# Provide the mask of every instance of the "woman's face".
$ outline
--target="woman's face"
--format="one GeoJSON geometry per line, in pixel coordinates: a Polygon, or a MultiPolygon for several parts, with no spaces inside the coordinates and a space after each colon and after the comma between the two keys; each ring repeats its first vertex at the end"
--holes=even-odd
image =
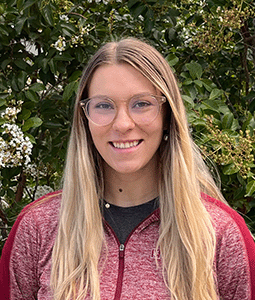
{"type": "Polygon", "coordinates": [[[118,108],[116,117],[111,124],[104,126],[99,126],[93,123],[89,119],[89,127],[94,144],[107,166],[119,173],[124,174],[134,173],[144,169],[154,171],[157,161],[156,153],[162,140],[163,128],[163,115],[162,110],[150,124],[137,124],[130,118],[125,101],[138,94],[145,93],[156,95],[161,95],[152,84],[152,83],[133,67],[127,64],[117,64],[113,65],[104,65],[99,67],[95,72],[92,78],[89,88],[89,97],[103,95],[113,99],[118,108]]]}

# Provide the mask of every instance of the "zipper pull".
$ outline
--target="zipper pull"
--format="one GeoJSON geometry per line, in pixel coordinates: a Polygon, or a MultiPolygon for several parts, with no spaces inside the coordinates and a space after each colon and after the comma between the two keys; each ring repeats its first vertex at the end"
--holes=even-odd
{"type": "Polygon", "coordinates": [[[119,254],[120,258],[123,258],[124,256],[124,252],[125,248],[124,244],[120,244],[119,249],[119,254]]]}

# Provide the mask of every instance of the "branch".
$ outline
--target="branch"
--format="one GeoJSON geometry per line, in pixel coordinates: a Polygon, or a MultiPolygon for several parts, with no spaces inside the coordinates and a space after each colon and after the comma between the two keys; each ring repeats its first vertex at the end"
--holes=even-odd
{"type": "Polygon", "coordinates": [[[21,201],[23,196],[23,193],[26,181],[26,177],[25,172],[24,174],[22,170],[19,178],[19,181],[15,197],[15,202],[17,203],[21,201]]]}
{"type": "Polygon", "coordinates": [[[8,224],[8,220],[5,214],[2,210],[1,208],[0,210],[0,217],[5,224],[8,224]]]}
{"type": "Polygon", "coordinates": [[[247,21],[244,21],[243,25],[241,28],[241,32],[244,42],[244,52],[239,54],[241,55],[241,58],[242,66],[244,70],[245,80],[246,86],[245,90],[247,96],[249,92],[249,84],[250,76],[247,61],[247,54],[249,45],[246,41],[250,41],[250,45],[251,47],[254,42],[253,36],[250,35],[250,33],[247,21]]]}
{"type": "Polygon", "coordinates": [[[70,12],[67,14],[71,14],[79,16],[84,19],[87,20],[87,18],[80,14],[75,12],[70,12]]]}

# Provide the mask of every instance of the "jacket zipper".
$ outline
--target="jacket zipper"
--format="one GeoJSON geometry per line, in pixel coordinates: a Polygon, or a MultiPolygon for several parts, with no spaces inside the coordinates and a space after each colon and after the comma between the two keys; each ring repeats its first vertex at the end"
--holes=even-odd
{"type": "Polygon", "coordinates": [[[121,295],[123,279],[124,271],[124,256],[125,246],[124,244],[120,244],[119,247],[119,263],[118,276],[116,290],[114,300],[119,300],[121,295]]]}
{"type": "Polygon", "coordinates": [[[105,223],[112,233],[116,240],[118,244],[119,248],[119,262],[118,275],[115,293],[114,299],[112,300],[120,300],[122,289],[123,280],[124,272],[124,265],[125,251],[125,247],[129,239],[132,235],[135,230],[149,218],[151,217],[151,215],[155,214],[155,211],[154,211],[131,231],[124,244],[120,244],[120,243],[117,236],[109,224],[106,221],[105,223]]]}

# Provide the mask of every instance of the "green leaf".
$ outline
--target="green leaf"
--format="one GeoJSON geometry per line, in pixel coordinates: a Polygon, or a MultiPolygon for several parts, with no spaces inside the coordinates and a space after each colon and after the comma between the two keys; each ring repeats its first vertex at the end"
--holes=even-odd
{"type": "Polygon", "coordinates": [[[34,117],[27,119],[22,127],[22,129],[24,132],[30,129],[30,128],[34,128],[38,127],[43,123],[41,119],[38,117],[34,117]]]}
{"type": "Polygon", "coordinates": [[[81,70],[77,70],[76,72],[75,70],[69,78],[70,83],[71,81],[75,81],[80,78],[80,77],[82,73],[82,71],[81,70]]]}
{"type": "Polygon", "coordinates": [[[75,25],[74,27],[72,24],[68,23],[62,23],[61,26],[63,29],[63,30],[65,29],[66,34],[71,37],[76,31],[75,25]]]}
{"type": "Polygon", "coordinates": [[[18,92],[19,90],[19,89],[16,78],[17,77],[13,76],[11,82],[11,86],[14,91],[18,92]]]}
{"type": "Polygon", "coordinates": [[[25,70],[28,66],[27,64],[23,59],[19,58],[14,60],[14,64],[21,69],[25,70]]]}
{"type": "Polygon", "coordinates": [[[27,120],[30,116],[31,115],[31,111],[25,108],[23,108],[21,112],[20,114],[19,112],[18,119],[20,121],[27,120]]]}
{"type": "Polygon", "coordinates": [[[44,73],[47,73],[49,68],[48,64],[49,60],[50,59],[44,58],[41,60],[42,69],[44,73]]]}
{"type": "Polygon", "coordinates": [[[38,1],[36,0],[30,0],[26,1],[22,9],[24,10],[30,7],[35,3],[38,1]]]}
{"type": "Polygon", "coordinates": [[[141,4],[135,8],[132,13],[135,19],[136,18],[138,17],[138,16],[143,14],[143,13],[147,8],[145,5],[141,4]]]}
{"type": "Polygon", "coordinates": [[[17,7],[20,12],[22,10],[22,6],[23,6],[25,0],[17,0],[17,7]]]}
{"type": "Polygon", "coordinates": [[[38,102],[39,101],[39,97],[38,97],[37,93],[30,89],[26,91],[25,96],[30,100],[34,102],[38,102]]]}
{"type": "Polygon", "coordinates": [[[230,164],[223,167],[223,174],[226,175],[231,175],[237,173],[239,173],[237,172],[241,169],[239,168],[234,164],[230,164]]]}
{"type": "Polygon", "coordinates": [[[68,53],[65,52],[61,55],[56,55],[54,58],[55,60],[60,61],[71,61],[75,58],[68,53]]]}
{"type": "Polygon", "coordinates": [[[76,81],[72,81],[74,82],[71,82],[65,87],[63,95],[63,101],[68,101],[71,97],[74,91],[75,92],[76,92],[78,87],[78,83],[76,81]]]}
{"type": "Polygon", "coordinates": [[[193,83],[193,80],[189,78],[185,80],[181,83],[184,85],[189,85],[193,83]]]}
{"type": "Polygon", "coordinates": [[[15,192],[11,189],[9,188],[7,191],[7,196],[11,198],[12,199],[16,198],[15,197],[15,192]]]}
{"type": "Polygon", "coordinates": [[[36,140],[35,140],[34,136],[33,136],[30,134],[26,133],[26,136],[28,136],[30,140],[30,141],[32,144],[36,144],[36,140]]]}
{"type": "Polygon", "coordinates": [[[7,92],[1,93],[0,91],[0,99],[4,99],[8,97],[10,94],[7,92]]]}
{"type": "Polygon", "coordinates": [[[4,71],[6,67],[11,61],[11,59],[5,59],[3,62],[2,60],[1,67],[4,71]]]}
{"type": "Polygon", "coordinates": [[[128,6],[130,10],[131,9],[137,4],[141,1],[139,0],[129,0],[128,2],[128,6]]]}
{"type": "Polygon", "coordinates": [[[30,86],[30,90],[35,91],[33,92],[38,92],[42,91],[46,89],[44,84],[40,83],[35,83],[30,86]]]}
{"type": "Polygon", "coordinates": [[[20,35],[25,23],[27,19],[26,15],[25,17],[23,17],[19,19],[18,20],[14,27],[16,32],[17,32],[17,35],[20,35]]]}
{"type": "Polygon", "coordinates": [[[195,100],[197,93],[197,92],[194,86],[192,85],[189,85],[185,86],[185,93],[189,96],[194,100],[195,100]]]}
{"type": "Polygon", "coordinates": [[[186,63],[185,65],[188,70],[190,74],[193,79],[200,79],[202,75],[203,72],[202,67],[201,65],[196,62],[192,62],[190,63],[186,63]]]}
{"type": "Polygon", "coordinates": [[[208,92],[211,92],[215,87],[215,85],[211,80],[202,78],[201,80],[203,84],[203,85],[208,92]]]}
{"type": "Polygon", "coordinates": [[[165,33],[166,39],[170,41],[174,39],[175,39],[176,35],[176,30],[173,28],[168,28],[165,33]]]}
{"type": "Polygon", "coordinates": [[[203,86],[203,82],[200,80],[194,80],[194,82],[197,86],[202,87],[203,86]]]}
{"type": "Polygon", "coordinates": [[[50,60],[49,60],[48,64],[52,73],[55,74],[57,73],[56,69],[56,65],[54,60],[52,59],[50,60]]]}
{"type": "Polygon", "coordinates": [[[46,5],[42,10],[42,12],[41,10],[43,16],[45,20],[50,26],[54,26],[54,22],[52,10],[50,6],[51,5],[46,5]]]}
{"type": "Polygon", "coordinates": [[[182,95],[182,99],[186,102],[189,103],[193,108],[194,106],[194,102],[192,98],[186,95],[182,95]]]}
{"type": "Polygon", "coordinates": [[[177,64],[179,60],[179,59],[175,54],[171,53],[166,57],[166,59],[171,67],[172,66],[173,66],[177,64]]]}
{"type": "Polygon", "coordinates": [[[223,118],[222,125],[222,129],[230,129],[232,128],[233,120],[234,122],[234,117],[232,113],[230,113],[226,114],[223,118]]]}
{"type": "Polygon", "coordinates": [[[223,91],[216,88],[214,88],[211,92],[209,98],[211,100],[213,100],[219,97],[223,94],[223,91]]]}
{"type": "Polygon", "coordinates": [[[252,196],[255,191],[255,180],[253,180],[249,182],[246,187],[246,194],[245,196],[247,197],[252,196]]]}
{"type": "Polygon", "coordinates": [[[25,86],[27,78],[27,73],[23,71],[22,71],[20,72],[19,73],[17,78],[18,80],[18,85],[20,90],[22,90],[25,86]]]}
{"type": "Polygon", "coordinates": [[[0,98],[0,107],[6,105],[6,100],[0,98]]]}
{"type": "Polygon", "coordinates": [[[44,122],[44,126],[47,128],[54,128],[55,129],[63,127],[63,125],[59,123],[49,122],[44,122]]]}
{"type": "Polygon", "coordinates": [[[255,97],[251,102],[249,106],[249,109],[252,114],[255,110],[255,97]]]}
{"type": "Polygon", "coordinates": [[[6,36],[9,36],[9,33],[6,27],[1,24],[0,25],[0,33],[1,33],[6,36]]]}

